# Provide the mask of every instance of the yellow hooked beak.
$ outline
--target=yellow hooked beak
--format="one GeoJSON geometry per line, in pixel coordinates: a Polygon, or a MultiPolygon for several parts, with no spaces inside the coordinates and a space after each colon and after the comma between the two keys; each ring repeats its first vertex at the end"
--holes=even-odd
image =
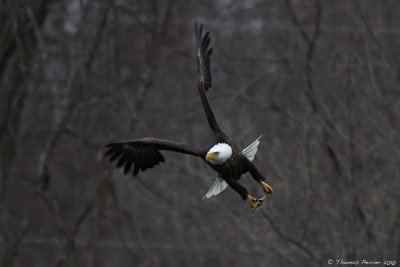
{"type": "Polygon", "coordinates": [[[206,154],[206,161],[209,161],[213,159],[217,158],[218,154],[216,153],[212,153],[210,152],[206,154]]]}

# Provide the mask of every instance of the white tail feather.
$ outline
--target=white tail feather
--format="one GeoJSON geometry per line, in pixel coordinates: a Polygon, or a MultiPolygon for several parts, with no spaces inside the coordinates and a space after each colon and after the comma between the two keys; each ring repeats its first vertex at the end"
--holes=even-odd
{"type": "Polygon", "coordinates": [[[262,135],[250,145],[247,148],[243,149],[242,154],[252,162],[257,152],[259,143],[260,143],[259,139],[260,139],[262,135]]]}
{"type": "Polygon", "coordinates": [[[216,178],[215,182],[213,184],[209,190],[206,194],[202,199],[207,199],[217,195],[226,189],[228,185],[222,178],[216,178]]]}
{"type": "MultiPolygon", "coordinates": [[[[228,187],[228,185],[223,179],[218,177],[213,184],[209,190],[206,194],[202,199],[207,199],[217,195],[223,191],[228,187]]],[[[260,139],[262,135],[260,137],[247,147],[248,148],[243,149],[242,154],[251,161],[253,160],[257,152],[259,143],[260,143],[259,139],[260,139]]]]}

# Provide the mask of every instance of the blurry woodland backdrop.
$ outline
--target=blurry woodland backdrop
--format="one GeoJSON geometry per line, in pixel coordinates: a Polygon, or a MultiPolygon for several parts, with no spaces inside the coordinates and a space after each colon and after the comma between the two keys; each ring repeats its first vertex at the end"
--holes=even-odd
{"type": "MultiPolygon", "coordinates": [[[[0,0],[0,266],[327,266],[328,259],[363,260],[400,260],[400,68],[400,1],[247,0],[195,1],[169,0],[157,1],[99,0],[0,0]],[[207,93],[222,128],[243,148],[263,134],[255,162],[275,191],[259,212],[252,212],[235,192],[228,190],[212,200],[201,200],[217,175],[198,158],[165,152],[167,162],[136,177],[125,176],[104,158],[104,145],[109,142],[150,136],[206,146],[213,144],[213,137],[206,120],[196,88],[195,40],[193,30],[195,21],[202,22],[211,33],[214,50],[212,59],[213,88],[207,93]]],[[[253,194],[259,194],[261,188],[246,174],[241,180],[253,194]]]]}

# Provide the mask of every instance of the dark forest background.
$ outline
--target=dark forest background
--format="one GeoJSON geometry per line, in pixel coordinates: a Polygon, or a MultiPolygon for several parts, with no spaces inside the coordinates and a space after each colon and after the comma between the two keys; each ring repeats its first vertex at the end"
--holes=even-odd
{"type": "MultiPolygon", "coordinates": [[[[400,91],[398,87],[400,82],[400,1],[244,0],[203,1],[51,0],[1,0],[0,13],[0,266],[328,266],[328,259],[361,260],[400,260],[400,91]],[[213,143],[196,87],[195,40],[193,30],[195,21],[202,22],[211,33],[214,50],[212,60],[213,86],[208,95],[222,128],[243,148],[263,134],[255,162],[275,191],[259,212],[252,212],[235,192],[227,190],[212,200],[200,200],[216,177],[214,171],[197,158],[165,152],[167,162],[136,177],[125,176],[104,158],[104,145],[108,142],[150,136],[206,146],[213,143]]],[[[253,194],[261,193],[261,188],[247,174],[241,179],[253,194]]]]}

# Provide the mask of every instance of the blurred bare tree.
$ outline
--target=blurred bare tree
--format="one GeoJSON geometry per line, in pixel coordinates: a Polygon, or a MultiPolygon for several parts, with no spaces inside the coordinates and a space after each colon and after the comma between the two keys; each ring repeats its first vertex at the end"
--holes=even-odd
{"type": "MultiPolygon", "coordinates": [[[[249,0],[199,1],[156,0],[146,1],[102,0],[97,1],[23,0],[1,0],[0,6],[0,266],[325,266],[328,259],[361,260],[400,260],[400,172],[400,125],[399,56],[397,52],[400,40],[399,21],[400,3],[396,1],[249,0]],[[211,144],[212,140],[196,89],[196,74],[193,26],[195,21],[202,22],[211,33],[214,50],[212,61],[214,86],[208,95],[222,127],[244,148],[262,133],[262,140],[255,162],[276,190],[263,209],[255,213],[232,191],[228,190],[215,199],[200,201],[216,175],[196,158],[170,153],[166,154],[167,162],[134,178],[124,175],[103,159],[104,145],[112,141],[151,136],[198,144],[211,144]]],[[[246,175],[243,182],[255,193],[260,189],[246,175]]]]}

